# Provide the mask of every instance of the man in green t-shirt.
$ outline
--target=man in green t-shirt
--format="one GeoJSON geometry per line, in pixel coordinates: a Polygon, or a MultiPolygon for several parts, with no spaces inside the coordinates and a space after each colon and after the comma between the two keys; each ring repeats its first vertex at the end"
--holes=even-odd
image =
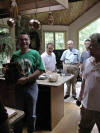
{"type": "MultiPolygon", "coordinates": [[[[44,72],[44,67],[41,58],[40,54],[36,50],[30,49],[29,48],[30,42],[30,38],[28,34],[26,33],[21,33],[19,36],[19,44],[20,50],[16,51],[13,55],[11,59],[11,62],[18,62],[21,66],[24,76],[18,79],[17,84],[16,82],[15,93],[15,100],[16,108],[17,108],[24,111],[25,113],[25,118],[27,126],[28,132],[29,133],[33,133],[35,129],[36,115],[36,105],[38,93],[38,87],[36,81],[37,77],[44,72]]],[[[19,129],[21,130],[16,132],[20,133],[18,132],[22,133],[22,129],[19,129]]]]}

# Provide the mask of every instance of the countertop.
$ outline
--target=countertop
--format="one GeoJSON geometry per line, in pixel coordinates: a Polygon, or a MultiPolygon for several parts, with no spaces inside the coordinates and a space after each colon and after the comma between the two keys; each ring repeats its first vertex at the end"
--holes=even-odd
{"type": "MultiPolygon", "coordinates": [[[[74,77],[74,75],[64,76],[60,76],[59,74],[58,79],[56,82],[51,82],[47,79],[41,79],[43,80],[38,79],[37,82],[38,85],[53,86],[59,86],[63,84],[74,77]]],[[[2,80],[5,80],[5,78],[0,76],[1,81],[2,80]]]]}
{"type": "Polygon", "coordinates": [[[59,74],[58,79],[56,82],[51,82],[47,79],[41,80],[37,80],[38,85],[52,86],[59,86],[63,84],[74,77],[74,75],[64,76],[60,76],[59,74]]]}

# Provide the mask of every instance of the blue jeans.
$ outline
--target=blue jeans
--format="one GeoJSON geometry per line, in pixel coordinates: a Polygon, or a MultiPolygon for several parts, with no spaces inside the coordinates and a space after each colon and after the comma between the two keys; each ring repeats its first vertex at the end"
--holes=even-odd
{"type": "Polygon", "coordinates": [[[36,82],[34,83],[32,83],[24,85],[17,85],[15,89],[15,102],[16,108],[24,111],[25,113],[25,119],[26,125],[28,129],[28,133],[30,133],[34,131],[35,130],[36,118],[36,106],[38,94],[38,87],[36,82]]]}

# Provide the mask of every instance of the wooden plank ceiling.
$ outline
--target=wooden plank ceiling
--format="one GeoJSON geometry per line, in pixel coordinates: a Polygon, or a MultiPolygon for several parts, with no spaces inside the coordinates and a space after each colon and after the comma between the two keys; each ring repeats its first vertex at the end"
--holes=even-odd
{"type": "MultiPolygon", "coordinates": [[[[43,24],[48,24],[47,20],[48,16],[48,11],[52,11],[54,19],[54,25],[68,25],[72,23],[73,22],[84,13],[89,9],[95,5],[96,3],[100,1],[100,0],[68,0],[68,6],[67,4],[67,0],[16,0],[18,7],[19,14],[22,15],[32,18],[36,17],[35,16],[34,14],[37,14],[37,19],[43,24]],[[65,7],[68,7],[67,10],[65,7]],[[63,2],[66,2],[66,5],[65,3],[63,2]],[[55,9],[58,8],[60,9],[55,9]],[[65,6],[63,5],[65,4],[65,6]]],[[[11,0],[0,0],[0,18],[10,17],[10,14],[11,0]]]]}

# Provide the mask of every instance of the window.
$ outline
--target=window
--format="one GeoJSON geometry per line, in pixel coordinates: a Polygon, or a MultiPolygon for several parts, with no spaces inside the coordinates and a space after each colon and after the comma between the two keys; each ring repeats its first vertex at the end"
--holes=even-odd
{"type": "Polygon", "coordinates": [[[79,31],[79,49],[81,53],[85,50],[84,43],[85,40],[90,38],[88,37],[92,34],[97,32],[100,33],[100,18],[99,18],[84,28],[79,31]]]}
{"type": "Polygon", "coordinates": [[[53,43],[54,45],[54,49],[57,50],[61,49],[65,49],[65,32],[44,32],[45,42],[45,50],[46,48],[47,43],[53,43]]]}
{"type": "Polygon", "coordinates": [[[53,43],[54,45],[54,36],[53,32],[45,32],[45,50],[46,48],[47,43],[53,43]]]}

